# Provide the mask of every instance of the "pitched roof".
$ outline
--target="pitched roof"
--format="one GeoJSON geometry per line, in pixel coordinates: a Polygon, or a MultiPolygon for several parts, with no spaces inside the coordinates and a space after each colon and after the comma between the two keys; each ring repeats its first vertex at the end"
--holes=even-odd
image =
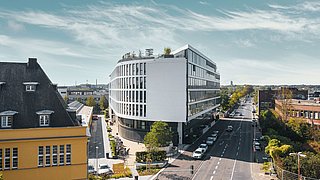
{"type": "Polygon", "coordinates": [[[16,63],[0,62],[0,82],[6,82],[0,86],[0,112],[11,111],[19,112],[14,115],[12,129],[27,128],[31,128],[40,127],[39,122],[39,118],[37,112],[53,111],[50,117],[50,127],[78,126],[79,124],[76,120],[72,118],[66,110],[67,106],[58,92],[56,88],[52,83],[43,70],[37,62],[37,59],[33,58],[29,58],[29,63],[16,63]],[[36,91],[26,91],[26,82],[34,82],[30,85],[36,85],[36,91]]]}

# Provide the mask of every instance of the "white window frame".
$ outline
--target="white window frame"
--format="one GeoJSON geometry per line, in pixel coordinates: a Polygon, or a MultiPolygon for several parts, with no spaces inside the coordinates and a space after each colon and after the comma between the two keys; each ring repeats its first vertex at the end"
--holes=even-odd
{"type": "Polygon", "coordinates": [[[57,166],[58,164],[58,145],[53,145],[52,150],[52,164],[53,166],[57,166]]]}
{"type": "Polygon", "coordinates": [[[46,167],[50,167],[51,165],[51,146],[45,146],[45,165],[46,167]],[[49,152],[47,148],[49,147],[49,152]]]}
{"type": "Polygon", "coordinates": [[[13,148],[12,149],[12,169],[18,169],[18,148],[13,148]],[[14,155],[14,150],[16,149],[16,155],[14,155]],[[14,165],[14,161],[16,161],[16,166],[14,165]]]}
{"type": "Polygon", "coordinates": [[[39,125],[42,126],[49,126],[50,120],[50,115],[48,114],[43,114],[39,115],[39,125]]]}
{"type": "Polygon", "coordinates": [[[32,92],[36,91],[36,85],[30,84],[28,84],[24,87],[26,87],[26,91],[28,92],[32,92]]]}
{"type": "Polygon", "coordinates": [[[39,146],[38,149],[38,167],[43,167],[44,165],[44,146],[39,146]],[[40,147],[42,149],[42,153],[40,153],[40,147]],[[40,159],[42,159],[42,164],[40,164],[40,159]]]}
{"type": "Polygon", "coordinates": [[[67,144],[66,147],[66,164],[69,165],[71,164],[71,144],[67,144]]]}
{"type": "Polygon", "coordinates": [[[59,148],[59,165],[62,166],[63,166],[65,161],[64,152],[65,148],[64,145],[60,145],[59,148]]]}
{"type": "Polygon", "coordinates": [[[4,170],[3,169],[3,149],[0,148],[0,171],[4,170]]]}
{"type": "Polygon", "coordinates": [[[11,160],[10,158],[11,152],[10,148],[5,148],[5,152],[4,163],[4,170],[9,170],[11,165],[10,159],[11,160]],[[6,154],[7,150],[9,150],[9,156],[7,156],[7,152],[6,154]],[[6,163],[10,164],[9,165],[9,167],[6,166],[6,163]]]}
{"type": "Polygon", "coordinates": [[[12,124],[13,116],[1,116],[1,127],[5,128],[12,127],[12,124]]]}

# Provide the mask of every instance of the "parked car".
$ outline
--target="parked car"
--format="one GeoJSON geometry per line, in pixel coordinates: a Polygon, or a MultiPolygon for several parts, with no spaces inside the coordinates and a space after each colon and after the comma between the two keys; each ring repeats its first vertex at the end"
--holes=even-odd
{"type": "Polygon", "coordinates": [[[206,143],[208,145],[213,145],[214,141],[215,141],[214,138],[215,137],[208,137],[206,143]]]}
{"type": "Polygon", "coordinates": [[[100,164],[99,167],[98,174],[108,174],[108,175],[113,173],[110,167],[106,164],[100,164]]]}
{"type": "Polygon", "coordinates": [[[253,141],[257,141],[258,143],[259,139],[255,138],[254,138],[253,141]]]}
{"type": "Polygon", "coordinates": [[[97,115],[93,115],[92,118],[92,120],[98,120],[98,116],[97,115]]]}
{"type": "Polygon", "coordinates": [[[212,134],[217,134],[218,136],[219,131],[213,131],[212,134]]]}
{"type": "Polygon", "coordinates": [[[93,165],[88,165],[88,173],[91,173],[95,174],[96,172],[93,165]]]}
{"type": "Polygon", "coordinates": [[[260,143],[257,141],[253,141],[253,145],[258,146],[260,146],[260,143]]]}
{"type": "Polygon", "coordinates": [[[218,136],[217,134],[212,134],[213,140],[216,141],[218,136]]]}
{"type": "Polygon", "coordinates": [[[256,145],[254,147],[256,151],[261,151],[261,147],[256,145]]]}
{"type": "Polygon", "coordinates": [[[226,131],[231,132],[233,130],[233,126],[228,126],[226,130],[226,131]]]}
{"type": "Polygon", "coordinates": [[[204,153],[203,154],[203,149],[199,148],[197,149],[193,152],[192,157],[196,159],[201,159],[203,157],[204,153]]]}
{"type": "Polygon", "coordinates": [[[208,145],[206,144],[200,144],[199,148],[203,150],[203,154],[204,153],[207,151],[208,147],[208,145]]]}

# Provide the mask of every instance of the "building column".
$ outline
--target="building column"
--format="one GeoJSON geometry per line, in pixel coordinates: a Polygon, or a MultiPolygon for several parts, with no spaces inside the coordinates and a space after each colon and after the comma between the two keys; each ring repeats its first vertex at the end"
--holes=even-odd
{"type": "Polygon", "coordinates": [[[177,130],[178,132],[178,143],[180,144],[184,143],[182,142],[183,136],[183,127],[182,122],[178,122],[177,130]]]}

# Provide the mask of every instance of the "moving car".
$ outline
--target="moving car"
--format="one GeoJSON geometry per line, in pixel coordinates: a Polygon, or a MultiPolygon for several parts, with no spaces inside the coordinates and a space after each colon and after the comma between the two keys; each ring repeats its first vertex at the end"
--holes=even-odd
{"type": "Polygon", "coordinates": [[[107,174],[108,175],[113,173],[110,167],[106,164],[100,164],[99,167],[98,174],[107,174]]]}
{"type": "Polygon", "coordinates": [[[208,137],[206,143],[208,145],[213,145],[214,141],[215,141],[214,137],[208,137]]]}
{"type": "Polygon", "coordinates": [[[257,141],[253,141],[253,145],[258,146],[260,146],[260,143],[257,141]]]}
{"type": "Polygon", "coordinates": [[[203,156],[203,149],[199,148],[197,149],[193,152],[192,157],[196,159],[201,159],[203,156]]]}
{"type": "Polygon", "coordinates": [[[233,128],[232,126],[228,126],[226,130],[226,131],[230,132],[234,129],[233,128]]]}
{"type": "Polygon", "coordinates": [[[206,144],[200,144],[199,148],[203,150],[202,152],[205,153],[207,151],[208,147],[208,145],[206,144]]]}
{"type": "Polygon", "coordinates": [[[218,136],[219,131],[213,131],[212,135],[213,134],[217,134],[218,136]]]}

